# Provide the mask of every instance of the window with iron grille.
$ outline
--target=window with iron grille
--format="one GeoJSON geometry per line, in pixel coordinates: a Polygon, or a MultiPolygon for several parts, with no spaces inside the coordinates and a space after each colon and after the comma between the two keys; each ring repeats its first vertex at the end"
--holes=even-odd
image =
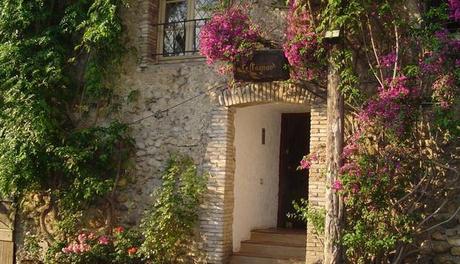
{"type": "Polygon", "coordinates": [[[164,57],[185,56],[193,56],[199,54],[199,35],[202,27],[210,17],[214,8],[218,1],[216,0],[162,0],[160,7],[160,22],[158,25],[159,41],[158,54],[164,57]]]}

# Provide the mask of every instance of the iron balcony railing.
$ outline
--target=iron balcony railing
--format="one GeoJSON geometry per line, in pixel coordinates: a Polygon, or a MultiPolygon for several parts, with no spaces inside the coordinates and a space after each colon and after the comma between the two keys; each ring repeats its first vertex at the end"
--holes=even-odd
{"type": "Polygon", "coordinates": [[[209,19],[205,18],[203,19],[196,19],[180,21],[175,21],[155,24],[156,28],[157,26],[160,33],[161,32],[159,41],[161,41],[162,45],[162,49],[160,53],[156,53],[153,55],[160,55],[165,57],[178,56],[190,55],[194,55],[199,53],[199,35],[201,28],[206,24],[209,19]]]}

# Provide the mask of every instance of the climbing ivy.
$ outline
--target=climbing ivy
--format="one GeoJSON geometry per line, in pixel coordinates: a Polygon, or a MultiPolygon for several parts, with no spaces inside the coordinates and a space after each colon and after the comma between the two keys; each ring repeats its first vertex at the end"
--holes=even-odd
{"type": "MultiPolygon", "coordinates": [[[[71,216],[85,209],[88,205],[111,192],[117,175],[121,173],[121,161],[127,158],[132,142],[126,125],[116,121],[100,126],[101,109],[110,106],[112,87],[107,77],[113,77],[123,50],[121,43],[122,29],[120,9],[126,3],[122,0],[5,0],[0,2],[0,195],[19,202],[31,192],[38,193],[49,197],[46,213],[54,209],[69,231],[77,224],[71,216]]],[[[52,238],[47,230],[41,230],[47,234],[52,238]]]]}

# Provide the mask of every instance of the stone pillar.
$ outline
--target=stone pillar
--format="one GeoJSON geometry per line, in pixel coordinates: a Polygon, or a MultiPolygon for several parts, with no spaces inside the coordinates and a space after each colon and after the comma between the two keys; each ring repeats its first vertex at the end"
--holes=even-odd
{"type": "MultiPolygon", "coordinates": [[[[323,154],[325,153],[325,147],[327,136],[327,127],[326,102],[323,100],[317,99],[311,102],[311,115],[310,148],[310,153],[319,152],[323,154]]],[[[325,167],[324,158],[319,158],[321,162],[312,164],[312,165],[309,171],[309,183],[308,198],[310,206],[318,208],[324,208],[325,204],[325,167]]],[[[323,258],[323,246],[322,237],[318,237],[313,231],[313,227],[308,223],[307,230],[306,264],[321,263],[323,258]]]]}
{"type": "Polygon", "coordinates": [[[227,262],[232,253],[232,235],[233,213],[234,196],[233,195],[234,181],[235,159],[234,148],[233,144],[234,138],[234,111],[230,108],[220,106],[212,111],[211,124],[208,132],[209,138],[205,159],[204,170],[210,174],[209,179],[208,188],[201,214],[201,230],[204,237],[204,246],[207,253],[209,263],[219,264],[227,262]]]}
{"type": "Polygon", "coordinates": [[[157,53],[158,26],[155,25],[159,22],[159,0],[149,0],[141,2],[141,10],[139,28],[139,43],[140,67],[143,68],[147,67],[148,64],[156,62],[156,58],[153,54],[157,53]]]}

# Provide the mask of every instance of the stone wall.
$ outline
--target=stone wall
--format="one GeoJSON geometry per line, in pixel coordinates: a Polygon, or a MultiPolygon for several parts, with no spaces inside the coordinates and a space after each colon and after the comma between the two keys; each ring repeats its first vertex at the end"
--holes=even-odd
{"type": "Polygon", "coordinates": [[[426,240],[422,242],[420,250],[421,258],[424,262],[422,263],[449,264],[460,263],[460,215],[458,212],[460,204],[460,196],[456,196],[454,200],[451,201],[441,213],[435,215],[434,220],[438,223],[443,223],[442,225],[427,234],[426,240]]]}

